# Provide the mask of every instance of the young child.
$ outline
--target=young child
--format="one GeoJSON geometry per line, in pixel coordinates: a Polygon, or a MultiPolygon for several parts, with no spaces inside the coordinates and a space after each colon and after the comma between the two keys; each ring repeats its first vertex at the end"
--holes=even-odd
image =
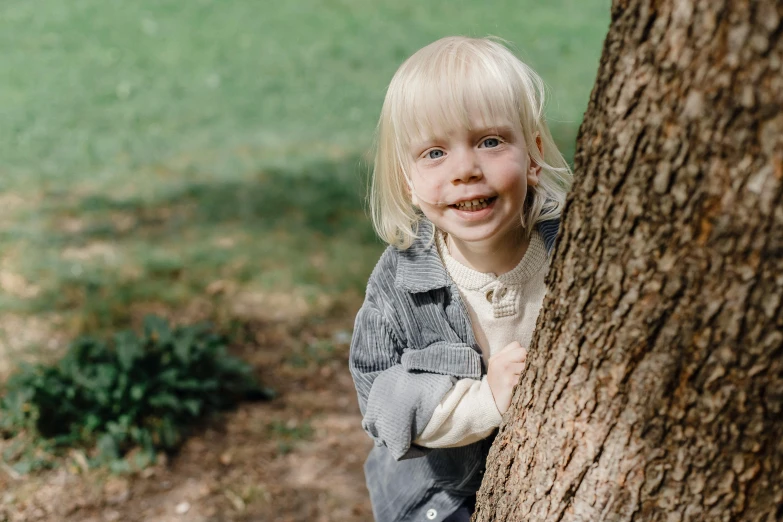
{"type": "Polygon", "coordinates": [[[436,41],[415,53],[398,69],[388,89],[379,121],[376,156],[370,196],[372,215],[377,234],[389,244],[368,281],[365,302],[356,317],[349,366],[356,386],[364,428],[376,444],[364,466],[376,522],[470,520],[488,451],[520,375],[545,292],[544,278],[572,173],[553,142],[543,115],[543,81],[501,44],[489,39],[450,37],[436,41]]]}

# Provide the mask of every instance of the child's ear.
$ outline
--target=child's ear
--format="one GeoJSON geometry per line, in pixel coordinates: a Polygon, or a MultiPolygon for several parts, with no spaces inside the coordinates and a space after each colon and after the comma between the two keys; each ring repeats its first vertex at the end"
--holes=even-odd
{"type": "MultiPolygon", "coordinates": [[[[527,184],[534,187],[539,184],[541,170],[541,166],[530,156],[530,161],[527,174],[527,184]]],[[[536,145],[540,154],[539,158],[540,156],[542,159],[544,155],[543,144],[541,137],[538,133],[536,136],[536,145]]]]}

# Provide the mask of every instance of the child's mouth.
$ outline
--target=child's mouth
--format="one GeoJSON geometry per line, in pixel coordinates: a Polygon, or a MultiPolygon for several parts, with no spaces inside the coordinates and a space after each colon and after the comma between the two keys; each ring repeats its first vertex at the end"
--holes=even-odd
{"type": "Polygon", "coordinates": [[[486,208],[492,204],[497,198],[496,196],[486,198],[480,198],[468,201],[463,201],[449,206],[457,210],[471,212],[482,210],[486,208]]]}

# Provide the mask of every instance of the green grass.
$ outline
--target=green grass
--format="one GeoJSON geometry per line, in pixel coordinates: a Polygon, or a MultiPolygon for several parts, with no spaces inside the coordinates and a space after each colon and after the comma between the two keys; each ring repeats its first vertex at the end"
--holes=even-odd
{"type": "Polygon", "coordinates": [[[183,183],[151,197],[112,198],[102,193],[75,197],[65,193],[46,199],[36,208],[42,228],[50,233],[16,237],[16,242],[25,246],[18,258],[26,260],[24,270],[40,289],[36,298],[16,301],[16,306],[31,312],[45,308],[78,312],[77,330],[93,331],[129,326],[132,303],[155,302],[174,307],[187,302],[192,296],[205,295],[214,281],[233,281],[249,290],[268,291],[283,289],[314,296],[321,292],[337,293],[361,288],[381,246],[375,238],[362,210],[360,188],[365,184],[357,158],[336,163],[311,164],[301,171],[268,170],[247,181],[219,180],[183,183]],[[63,228],[69,219],[77,223],[68,230],[63,228]]]}
{"type": "Polygon", "coordinates": [[[133,303],[154,302],[176,308],[205,293],[209,283],[223,279],[259,291],[295,291],[308,295],[360,290],[382,246],[372,236],[362,204],[369,146],[386,85],[400,62],[421,46],[447,34],[496,35],[509,40],[550,86],[549,118],[556,138],[568,157],[592,86],[609,15],[609,0],[493,1],[400,0],[379,2],[352,0],[265,2],[246,0],[140,0],[132,3],[115,0],[4,0],[0,6],[0,187],[0,269],[18,275],[39,290],[35,297],[0,291],[0,312],[37,313],[54,310],[78,318],[76,332],[125,327],[133,303]]]}

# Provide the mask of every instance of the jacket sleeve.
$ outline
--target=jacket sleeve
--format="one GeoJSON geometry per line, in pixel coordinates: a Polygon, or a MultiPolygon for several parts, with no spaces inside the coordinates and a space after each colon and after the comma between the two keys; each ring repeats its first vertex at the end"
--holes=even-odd
{"type": "Polygon", "coordinates": [[[386,446],[395,460],[424,456],[429,450],[411,443],[423,432],[433,413],[443,397],[452,387],[457,378],[450,375],[418,371],[409,365],[403,365],[402,354],[405,347],[395,336],[388,319],[384,317],[382,312],[369,301],[365,301],[357,316],[351,345],[349,366],[356,388],[361,412],[363,416],[362,426],[378,446],[386,446]]]}

